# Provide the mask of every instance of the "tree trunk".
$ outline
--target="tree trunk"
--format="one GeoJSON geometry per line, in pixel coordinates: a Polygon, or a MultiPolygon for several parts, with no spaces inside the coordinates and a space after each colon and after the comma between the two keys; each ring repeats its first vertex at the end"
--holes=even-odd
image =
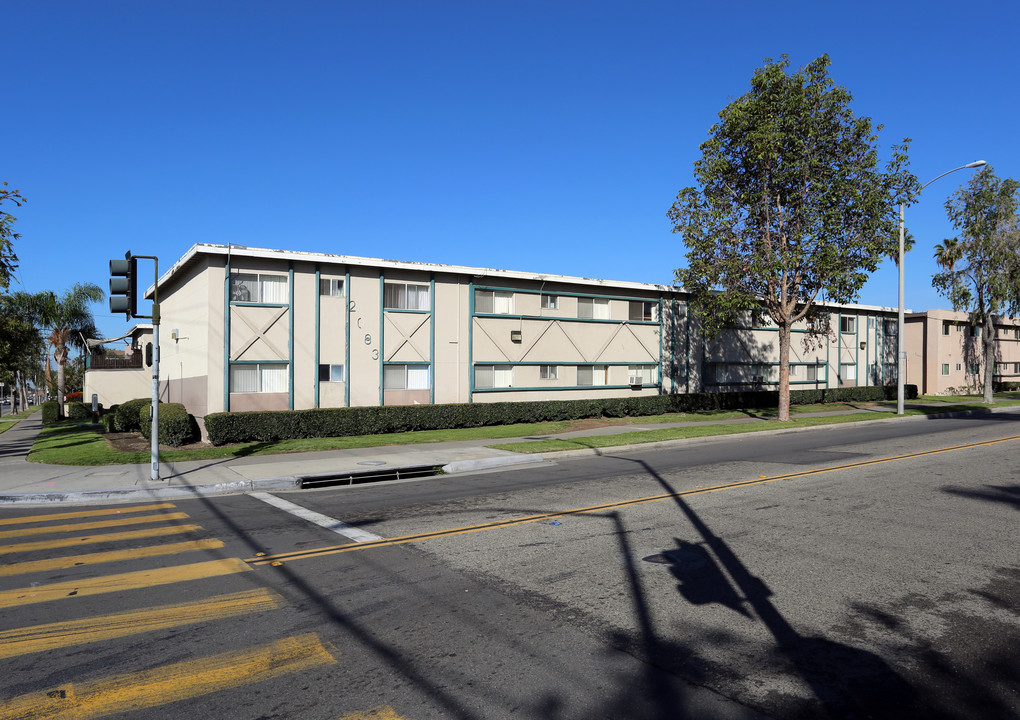
{"type": "Polygon", "coordinates": [[[65,384],[65,372],[67,356],[68,352],[65,346],[59,346],[54,354],[57,365],[57,398],[59,411],[58,414],[60,418],[64,418],[65,384]]]}
{"type": "Polygon", "coordinates": [[[791,324],[782,322],[779,326],[779,355],[780,359],[779,372],[779,398],[778,421],[790,421],[790,379],[789,362],[791,343],[791,324]]]}
{"type": "Polygon", "coordinates": [[[984,362],[985,366],[984,371],[984,395],[983,402],[987,404],[994,404],[994,387],[993,383],[995,366],[995,335],[996,331],[994,323],[994,316],[991,312],[986,315],[987,320],[982,337],[984,362]]]}

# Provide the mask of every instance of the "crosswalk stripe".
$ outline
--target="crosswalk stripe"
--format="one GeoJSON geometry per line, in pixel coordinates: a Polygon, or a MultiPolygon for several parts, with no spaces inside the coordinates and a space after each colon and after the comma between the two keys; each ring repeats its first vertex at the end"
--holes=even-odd
{"type": "Polygon", "coordinates": [[[0,659],[113,639],[148,632],[245,614],[276,609],[284,604],[283,598],[270,589],[257,589],[206,598],[195,601],[148,608],[102,616],[25,627],[0,632],[0,659]]]}
{"type": "Polygon", "coordinates": [[[153,511],[174,508],[175,504],[169,503],[134,506],[125,506],[118,508],[110,508],[57,513],[29,516],[6,518],[0,519],[0,526],[46,522],[79,518],[153,511]]]}
{"type": "Polygon", "coordinates": [[[169,567],[113,574],[100,577],[60,582],[10,590],[0,591],[0,609],[73,597],[82,597],[106,593],[156,586],[250,571],[251,569],[244,561],[237,558],[225,558],[216,560],[169,567]]]}
{"type": "Polygon", "coordinates": [[[79,532],[83,530],[98,529],[136,524],[168,521],[188,518],[188,514],[181,512],[164,514],[84,523],[74,523],[61,525],[26,528],[15,530],[0,531],[0,539],[65,532],[79,532]]]}
{"type": "Polygon", "coordinates": [[[51,689],[21,696],[0,704],[0,720],[67,719],[83,720],[112,714],[149,708],[253,683],[263,682],[284,675],[324,666],[337,662],[315,634],[309,633],[241,651],[230,652],[133,673],[129,673],[81,683],[70,683],[51,689]]]}
{"type": "Polygon", "coordinates": [[[108,551],[46,559],[0,566],[0,577],[62,569],[67,569],[75,567],[189,552],[215,549],[223,547],[224,542],[214,539],[195,540],[121,550],[108,551]]]}
{"type": "Polygon", "coordinates": [[[137,530],[67,538],[4,545],[0,545],[0,555],[12,553],[27,552],[77,546],[96,543],[143,539],[176,534],[183,534],[197,531],[202,529],[200,525],[187,524],[174,526],[147,528],[137,530]]]}

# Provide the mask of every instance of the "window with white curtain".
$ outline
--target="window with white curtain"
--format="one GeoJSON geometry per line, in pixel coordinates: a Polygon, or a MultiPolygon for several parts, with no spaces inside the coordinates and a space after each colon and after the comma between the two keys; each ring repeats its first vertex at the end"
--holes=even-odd
{"type": "Polygon", "coordinates": [[[542,294],[540,302],[542,309],[558,309],[558,296],[550,294],[542,294]]]}
{"type": "Polygon", "coordinates": [[[558,379],[558,366],[552,365],[540,365],[540,379],[547,380],[553,380],[558,379]]]}
{"type": "Polygon", "coordinates": [[[578,386],[603,386],[607,384],[608,367],[604,365],[596,365],[592,366],[578,366],[577,370],[578,386]]]}
{"type": "Polygon", "coordinates": [[[230,393],[283,393],[289,391],[288,372],[288,365],[279,363],[245,363],[230,365],[230,393]]]}
{"type": "Polygon", "coordinates": [[[604,298],[578,298],[578,317],[584,319],[610,319],[609,304],[609,300],[604,298]]]}
{"type": "Polygon", "coordinates": [[[476,365],[475,368],[475,387],[480,389],[501,388],[508,388],[513,386],[513,366],[476,365]]]}
{"type": "Polygon", "coordinates": [[[426,284],[419,284],[385,281],[384,286],[384,308],[400,310],[430,310],[430,286],[426,284]]]}
{"type": "Polygon", "coordinates": [[[430,369],[428,364],[387,364],[384,368],[384,389],[391,390],[413,390],[430,389],[430,369]]]}
{"type": "Polygon", "coordinates": [[[231,277],[230,285],[231,291],[231,300],[235,302],[246,302],[272,304],[286,304],[288,300],[288,276],[256,273],[233,273],[231,277]]]}
{"type": "Polygon", "coordinates": [[[513,314],[514,310],[514,293],[507,291],[475,290],[475,312],[481,314],[513,314]]]}
{"type": "Polygon", "coordinates": [[[628,378],[640,378],[641,383],[645,385],[655,384],[655,373],[656,369],[655,366],[648,366],[632,365],[628,367],[628,378]]]}
{"type": "Polygon", "coordinates": [[[658,319],[658,303],[649,301],[630,301],[628,317],[630,321],[642,322],[655,321],[658,319]]]}
{"type": "Polygon", "coordinates": [[[320,278],[319,285],[319,292],[320,296],[342,297],[344,293],[345,278],[320,278]]]}

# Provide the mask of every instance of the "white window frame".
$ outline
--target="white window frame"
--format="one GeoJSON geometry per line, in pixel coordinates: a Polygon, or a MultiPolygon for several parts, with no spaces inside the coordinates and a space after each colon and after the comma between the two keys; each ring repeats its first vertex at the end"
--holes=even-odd
{"type": "Polygon", "coordinates": [[[581,387],[602,387],[608,385],[608,365],[579,365],[577,368],[577,385],[581,387]],[[584,379],[583,376],[589,376],[584,379]]]}
{"type": "Polygon", "coordinates": [[[509,388],[513,387],[514,366],[496,365],[476,365],[474,371],[475,389],[490,389],[509,388]]]}
{"type": "Polygon", "coordinates": [[[541,380],[558,380],[558,366],[554,365],[539,365],[539,376],[541,380]]]}
{"type": "Polygon", "coordinates": [[[384,283],[383,296],[384,310],[430,311],[431,306],[431,289],[429,284],[386,280],[384,283]]]}
{"type": "Polygon", "coordinates": [[[628,320],[631,322],[654,322],[658,320],[658,301],[632,301],[628,302],[628,320]]]}
{"type": "Polygon", "coordinates": [[[816,364],[812,365],[807,365],[803,366],[805,369],[805,377],[806,381],[811,382],[819,382],[818,375],[819,375],[818,371],[820,366],[816,364]]]}
{"type": "Polygon", "coordinates": [[[418,363],[409,363],[407,364],[388,364],[384,366],[384,390],[428,390],[431,386],[431,369],[428,364],[418,363]],[[421,382],[424,377],[424,384],[421,382]]]}
{"type": "Polygon", "coordinates": [[[950,376],[950,363],[941,363],[941,376],[950,376]]]}
{"type": "Polygon", "coordinates": [[[541,294],[540,306],[544,309],[558,309],[559,305],[558,300],[560,296],[553,294],[546,294],[541,294]]]}
{"type": "Polygon", "coordinates": [[[319,382],[346,382],[345,366],[342,364],[333,364],[321,363],[319,366],[319,382]],[[324,370],[327,377],[323,378],[324,370]]]}
{"type": "Polygon", "coordinates": [[[608,298],[586,297],[582,297],[577,299],[578,305],[578,310],[577,314],[579,319],[610,319],[610,304],[608,298]]]}
{"type": "Polygon", "coordinates": [[[486,314],[509,315],[514,314],[515,298],[515,293],[511,291],[489,290],[475,290],[475,314],[486,314]]]}
{"type": "Polygon", "coordinates": [[[289,375],[287,363],[271,362],[263,363],[231,363],[230,368],[230,394],[276,394],[289,392],[289,375]],[[267,385],[272,385],[274,381],[280,383],[281,379],[283,384],[282,388],[265,389],[267,385]],[[239,377],[242,373],[253,372],[252,379],[239,377]],[[237,389],[239,385],[246,389],[237,389]],[[252,389],[247,389],[249,385],[252,389]]]}
{"type": "Polygon", "coordinates": [[[231,302],[284,305],[289,302],[288,291],[289,276],[280,274],[249,272],[232,272],[230,276],[230,292],[231,302]]]}
{"type": "Polygon", "coordinates": [[[640,377],[641,381],[640,385],[654,385],[656,381],[656,367],[644,365],[630,365],[628,368],[628,379],[640,377]]]}
{"type": "Polygon", "coordinates": [[[345,278],[324,278],[320,277],[319,286],[319,295],[323,297],[343,297],[345,294],[345,278]]]}
{"type": "Polygon", "coordinates": [[[840,366],[841,377],[843,381],[848,381],[850,380],[857,381],[857,365],[854,363],[842,363],[840,366]]]}
{"type": "Polygon", "coordinates": [[[856,333],[856,316],[840,315],[840,332],[849,334],[852,333],[856,333]]]}

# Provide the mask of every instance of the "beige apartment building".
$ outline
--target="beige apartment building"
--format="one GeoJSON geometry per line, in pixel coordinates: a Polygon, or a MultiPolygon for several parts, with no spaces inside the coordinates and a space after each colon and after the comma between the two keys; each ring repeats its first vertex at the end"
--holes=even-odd
{"type": "MultiPolygon", "coordinates": [[[[469,267],[197,243],[159,279],[161,398],[182,403],[198,418],[212,412],[406,404],[544,400],[776,388],[778,380],[778,329],[750,318],[707,342],[690,316],[686,293],[670,286],[469,267]]],[[[896,310],[862,305],[829,306],[829,332],[808,342],[807,326],[795,327],[790,381],[794,389],[895,383],[896,310]]],[[[97,392],[105,406],[140,396],[118,374],[150,372],[148,368],[125,370],[95,368],[87,372],[87,393],[97,392]]]]}
{"type": "MultiPolygon", "coordinates": [[[[905,343],[907,354],[905,382],[916,384],[921,394],[953,394],[964,391],[982,391],[984,384],[984,365],[982,335],[986,328],[971,323],[969,314],[945,310],[931,310],[924,313],[910,313],[905,318],[905,343]]],[[[995,382],[1020,382],[1020,318],[996,318],[995,335],[995,366],[993,378],[995,382]]]]}

